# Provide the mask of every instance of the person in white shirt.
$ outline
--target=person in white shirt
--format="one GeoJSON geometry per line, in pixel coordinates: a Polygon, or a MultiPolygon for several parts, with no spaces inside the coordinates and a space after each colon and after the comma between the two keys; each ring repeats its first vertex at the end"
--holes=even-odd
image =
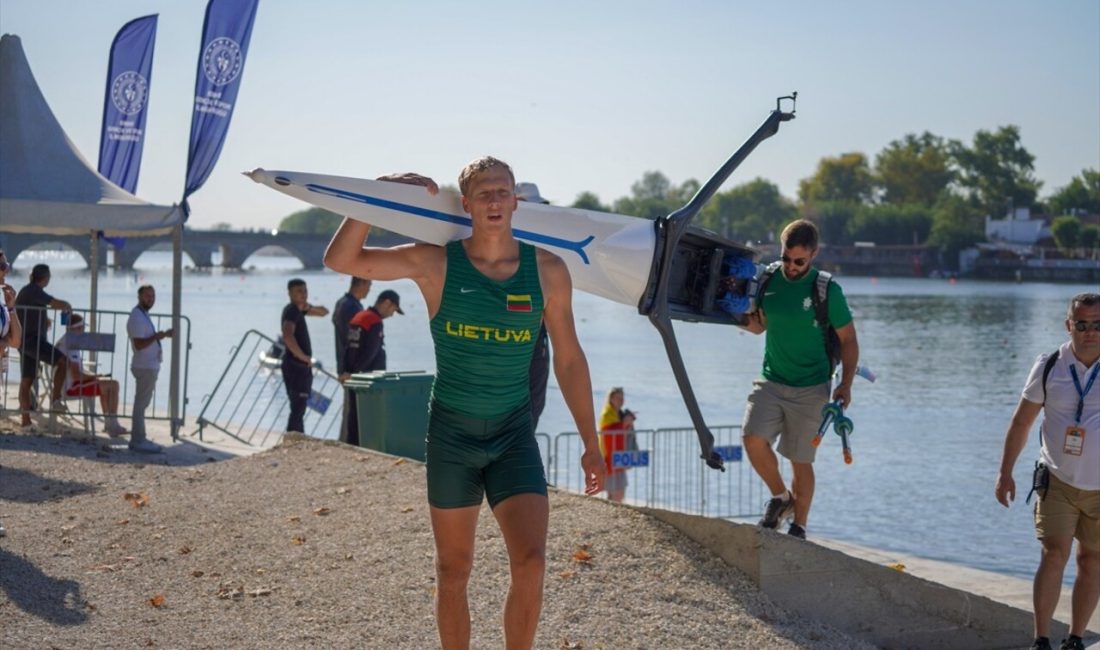
{"type": "Polygon", "coordinates": [[[67,332],[55,344],[56,349],[67,357],[68,367],[63,387],[63,394],[67,397],[99,397],[105,418],[105,431],[112,437],[118,437],[127,434],[126,428],[122,427],[117,418],[119,398],[119,384],[116,380],[85,372],[80,349],[70,349],[70,335],[78,336],[84,333],[85,325],[82,315],[71,314],[67,332]]]}
{"type": "Polygon", "coordinates": [[[1035,640],[1032,649],[1049,650],[1049,626],[1060,595],[1064,567],[1071,553],[1073,539],[1077,538],[1077,576],[1073,587],[1070,636],[1061,643],[1062,650],[1084,650],[1082,638],[1088,620],[1100,600],[1100,380],[1100,293],[1081,293],[1071,300],[1065,325],[1070,337],[1055,353],[1040,355],[1032,368],[1019,403],[1007,431],[995,494],[998,501],[1007,508],[1017,491],[1012,472],[1038,414],[1043,411],[1040,458],[1033,481],[1039,495],[1035,510],[1036,533],[1042,545],[1042,554],[1033,587],[1035,640]]]}
{"type": "Polygon", "coordinates": [[[163,451],[161,446],[148,440],[145,425],[145,411],[152,399],[162,359],[162,347],[160,341],[173,335],[172,329],[158,331],[149,315],[156,298],[155,289],[150,285],[143,285],[138,290],[138,303],[133,309],[127,321],[127,331],[133,350],[131,362],[131,372],[135,379],[135,397],[133,405],[131,439],[128,448],[139,453],[159,453],[163,451]]]}

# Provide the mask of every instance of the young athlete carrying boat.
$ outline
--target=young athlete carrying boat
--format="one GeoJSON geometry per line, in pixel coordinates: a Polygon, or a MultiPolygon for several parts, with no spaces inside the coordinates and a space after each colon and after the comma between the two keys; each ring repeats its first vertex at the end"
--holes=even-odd
{"type": "MultiPolygon", "coordinates": [[[[508,164],[486,156],[469,163],[459,175],[462,207],[472,220],[472,236],[440,246],[420,243],[388,248],[363,247],[371,226],[346,218],[327,249],[324,264],[341,273],[382,281],[410,278],[416,282],[426,301],[435,348],[437,373],[433,387],[426,444],[428,497],[436,550],[436,617],[442,648],[469,648],[470,620],[466,589],[472,565],[476,525],[482,499],[487,497],[509,550],[511,582],[504,610],[504,632],[507,648],[529,648],[533,644],[542,601],[549,506],[544,471],[532,428],[528,376],[536,333],[544,322],[554,349],[553,368],[584,445],[581,461],[587,494],[602,490],[605,470],[597,439],[588,366],[575,332],[571,301],[572,285],[567,268],[558,256],[514,239],[511,220],[517,205],[514,174],[508,164]]],[[[413,173],[380,179],[426,186],[431,195],[439,191],[434,181],[413,173]]]]}

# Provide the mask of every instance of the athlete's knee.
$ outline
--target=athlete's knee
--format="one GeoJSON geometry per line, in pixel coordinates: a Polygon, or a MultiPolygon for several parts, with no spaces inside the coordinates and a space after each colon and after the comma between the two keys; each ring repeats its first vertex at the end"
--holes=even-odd
{"type": "Polygon", "coordinates": [[[529,576],[539,575],[540,576],[544,574],[546,565],[546,560],[545,545],[527,545],[512,550],[509,554],[510,567],[514,573],[522,573],[529,576]]]}
{"type": "Polygon", "coordinates": [[[459,588],[464,589],[470,577],[473,561],[473,556],[472,552],[453,551],[437,554],[435,565],[439,589],[454,589],[459,588]]]}

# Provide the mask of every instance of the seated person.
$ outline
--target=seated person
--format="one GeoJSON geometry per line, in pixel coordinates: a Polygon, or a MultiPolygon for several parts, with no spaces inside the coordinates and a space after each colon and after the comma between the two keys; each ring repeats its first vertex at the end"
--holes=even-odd
{"type": "Polygon", "coordinates": [[[67,358],[68,364],[63,390],[65,397],[99,397],[106,420],[105,431],[113,438],[129,433],[122,427],[117,418],[119,395],[119,384],[116,380],[87,373],[83,367],[80,350],[70,350],[67,341],[69,332],[75,335],[84,334],[84,321],[81,315],[75,313],[71,315],[67,333],[58,340],[55,346],[67,358]]]}

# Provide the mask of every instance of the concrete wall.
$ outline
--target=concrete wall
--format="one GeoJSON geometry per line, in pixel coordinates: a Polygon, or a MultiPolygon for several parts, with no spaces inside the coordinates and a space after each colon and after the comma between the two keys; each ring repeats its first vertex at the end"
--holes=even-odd
{"type": "MultiPolygon", "coordinates": [[[[1032,639],[1032,613],[967,592],[952,588],[814,544],[744,524],[654,509],[642,509],[645,513],[670,524],[723,559],[748,574],[771,599],[796,614],[818,620],[882,647],[897,648],[960,650],[1030,647],[1032,639]]],[[[1055,622],[1050,638],[1060,639],[1068,634],[1067,625],[1055,622]]]]}

